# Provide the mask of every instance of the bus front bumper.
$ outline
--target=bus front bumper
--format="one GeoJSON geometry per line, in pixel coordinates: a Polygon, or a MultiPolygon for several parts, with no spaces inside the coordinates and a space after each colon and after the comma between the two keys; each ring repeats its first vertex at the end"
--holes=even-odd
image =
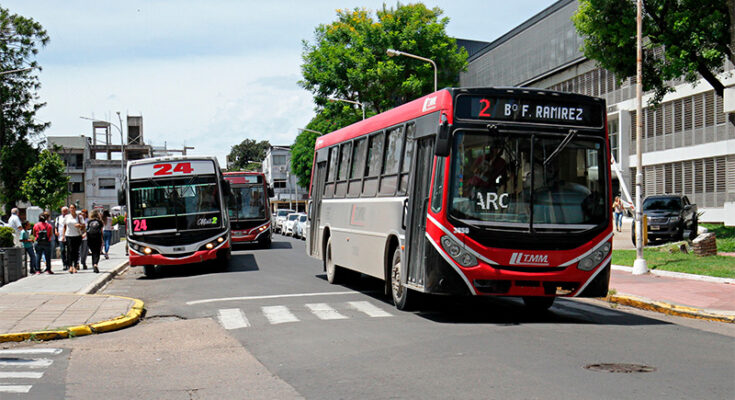
{"type": "Polygon", "coordinates": [[[225,243],[225,244],[215,249],[209,250],[202,250],[194,252],[195,253],[181,256],[168,256],[160,254],[142,255],[137,254],[131,250],[129,250],[129,256],[130,266],[157,265],[176,265],[198,263],[216,259],[219,251],[225,251],[230,247],[229,243],[225,243]]]}

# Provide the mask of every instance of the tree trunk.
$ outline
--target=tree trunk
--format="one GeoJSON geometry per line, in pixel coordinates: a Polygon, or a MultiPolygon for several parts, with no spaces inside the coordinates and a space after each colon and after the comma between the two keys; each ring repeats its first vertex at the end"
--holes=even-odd
{"type": "Polygon", "coordinates": [[[724,93],[724,86],[710,70],[700,63],[699,62],[697,70],[708,83],[714,88],[715,92],[719,97],[723,97],[724,93]]]}

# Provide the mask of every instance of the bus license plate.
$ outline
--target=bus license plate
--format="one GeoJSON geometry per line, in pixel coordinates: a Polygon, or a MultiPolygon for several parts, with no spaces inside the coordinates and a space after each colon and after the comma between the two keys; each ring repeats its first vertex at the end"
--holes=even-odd
{"type": "Polygon", "coordinates": [[[174,247],[173,250],[175,252],[181,252],[185,251],[186,248],[184,247],[174,247]]]}

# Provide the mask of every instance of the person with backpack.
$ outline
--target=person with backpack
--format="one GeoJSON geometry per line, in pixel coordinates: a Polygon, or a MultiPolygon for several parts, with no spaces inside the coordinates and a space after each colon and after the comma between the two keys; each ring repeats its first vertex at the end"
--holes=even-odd
{"type": "Polygon", "coordinates": [[[87,223],[86,230],[88,247],[91,252],[92,256],[93,272],[98,273],[99,272],[98,265],[100,257],[102,251],[104,222],[102,221],[99,210],[94,209],[87,223]]]}
{"type": "Polygon", "coordinates": [[[53,233],[53,229],[52,225],[46,222],[46,216],[42,213],[39,217],[39,222],[33,226],[33,233],[36,238],[36,243],[35,247],[36,251],[38,268],[36,273],[41,274],[41,259],[45,257],[46,265],[45,273],[53,274],[51,267],[52,265],[52,258],[51,253],[53,233]]]}
{"type": "Polygon", "coordinates": [[[19,239],[28,256],[30,264],[30,274],[34,274],[40,271],[37,261],[35,252],[33,246],[33,242],[34,240],[29,231],[32,225],[27,221],[23,221],[19,239]]]}

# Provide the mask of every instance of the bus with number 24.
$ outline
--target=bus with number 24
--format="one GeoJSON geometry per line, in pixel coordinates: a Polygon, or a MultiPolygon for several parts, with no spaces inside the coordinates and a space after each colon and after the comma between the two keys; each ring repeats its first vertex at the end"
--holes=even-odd
{"type": "Polygon", "coordinates": [[[216,159],[211,157],[183,156],[154,158],[130,161],[127,168],[127,179],[125,186],[124,201],[128,207],[127,223],[130,266],[143,266],[147,276],[155,275],[157,265],[179,265],[214,261],[221,267],[226,266],[230,258],[230,228],[225,200],[230,192],[228,183],[224,179],[216,159]]]}
{"type": "Polygon", "coordinates": [[[307,253],[322,260],[329,283],[359,272],[383,280],[398,309],[417,307],[424,294],[510,296],[522,298],[527,307],[537,310],[549,309],[556,297],[605,297],[609,285],[612,244],[610,162],[604,100],[581,95],[529,88],[447,88],[318,138],[316,143],[310,190],[307,253]]]}

